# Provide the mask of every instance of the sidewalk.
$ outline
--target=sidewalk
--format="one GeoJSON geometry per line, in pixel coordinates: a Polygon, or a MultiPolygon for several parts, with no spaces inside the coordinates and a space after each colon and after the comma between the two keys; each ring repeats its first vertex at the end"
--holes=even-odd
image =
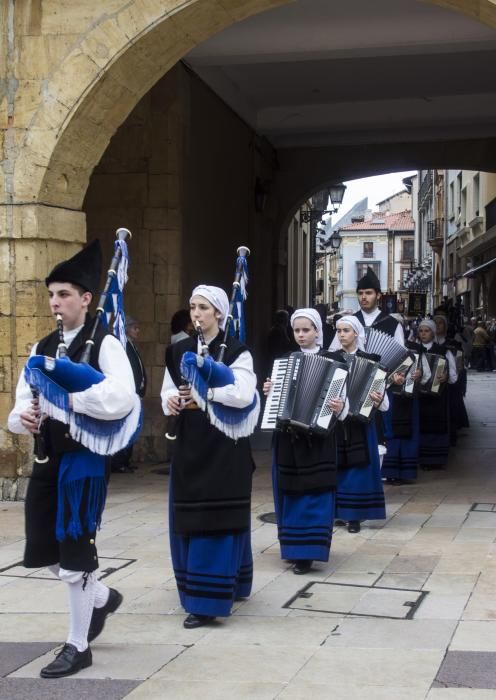
{"type": "Polygon", "coordinates": [[[359,534],[351,535],[343,527],[335,530],[329,564],[318,564],[307,576],[297,576],[280,560],[275,525],[261,522],[258,516],[273,510],[269,452],[257,452],[253,504],[254,590],[250,599],[236,604],[233,617],[197,630],[184,630],[169,556],[167,510],[168,477],[155,473],[156,467],[147,467],[132,475],[113,475],[103,528],[98,540],[104,582],[121,590],[125,601],[93,646],[93,666],[72,678],[49,681],[38,679],[39,669],[53,658],[53,650],[66,638],[66,588],[45,570],[33,572],[18,566],[23,550],[23,508],[21,503],[0,503],[0,700],[47,699],[138,700],[304,700],[494,700],[496,696],[496,374],[470,374],[467,402],[472,425],[453,452],[446,472],[420,472],[418,484],[387,488],[388,521],[366,523],[359,534]]]}

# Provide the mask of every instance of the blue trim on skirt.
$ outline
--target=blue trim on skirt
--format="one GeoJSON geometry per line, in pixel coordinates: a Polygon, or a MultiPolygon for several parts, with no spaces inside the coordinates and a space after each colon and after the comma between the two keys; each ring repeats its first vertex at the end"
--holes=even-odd
{"type": "Polygon", "coordinates": [[[328,562],[329,554],[331,545],[335,503],[335,493],[331,490],[319,493],[294,495],[282,493],[278,488],[276,450],[273,453],[272,473],[274,500],[278,527],[278,536],[282,559],[291,560],[314,560],[328,562]]]}
{"type": "Polygon", "coordinates": [[[386,515],[384,491],[381,476],[377,437],[375,423],[373,419],[367,426],[367,440],[370,458],[370,462],[367,466],[338,469],[338,485],[336,495],[336,518],[348,521],[359,520],[374,520],[385,519],[386,515]]]}
{"type": "Polygon", "coordinates": [[[412,413],[411,434],[411,438],[397,438],[391,437],[393,433],[392,426],[392,412],[394,409],[394,394],[393,401],[389,410],[383,414],[387,450],[382,467],[382,476],[386,478],[405,480],[413,481],[417,479],[417,472],[419,449],[419,405],[418,398],[414,397],[410,399],[412,402],[412,413]]]}
{"type": "Polygon", "coordinates": [[[172,495],[172,467],[169,494],[169,525],[171,557],[181,604],[187,613],[220,617],[229,617],[234,600],[249,597],[251,592],[253,575],[253,563],[251,545],[251,535],[249,531],[240,534],[183,536],[174,534],[172,495]]]}

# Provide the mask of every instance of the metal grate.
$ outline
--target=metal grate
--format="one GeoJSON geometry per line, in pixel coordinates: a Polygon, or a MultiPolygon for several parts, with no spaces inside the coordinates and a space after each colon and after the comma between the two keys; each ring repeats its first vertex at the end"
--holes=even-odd
{"type": "MultiPolygon", "coordinates": [[[[43,567],[36,569],[26,569],[21,561],[0,569],[0,576],[18,578],[38,580],[57,580],[55,576],[47,569],[43,567]]],[[[124,568],[137,561],[136,559],[121,558],[115,557],[99,557],[99,568],[100,574],[98,578],[103,579],[119,570],[124,568]]]]}
{"type": "Polygon", "coordinates": [[[471,505],[470,511],[483,512],[495,512],[496,514],[496,503],[482,503],[478,502],[471,505]]]}
{"type": "Polygon", "coordinates": [[[307,611],[365,617],[375,617],[391,619],[412,619],[416,611],[429,591],[427,591],[327,582],[310,582],[282,607],[307,611]]]}

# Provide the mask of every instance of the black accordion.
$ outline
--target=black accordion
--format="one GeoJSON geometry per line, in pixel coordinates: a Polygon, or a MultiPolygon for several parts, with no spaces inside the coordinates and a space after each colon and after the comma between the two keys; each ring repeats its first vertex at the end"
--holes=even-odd
{"type": "Polygon", "coordinates": [[[275,360],[271,377],[273,384],[267,399],[261,425],[261,430],[271,430],[275,428],[290,428],[300,431],[326,435],[333,429],[337,417],[328,405],[329,401],[341,397],[348,373],[347,365],[322,355],[294,352],[288,357],[275,360]]]}
{"type": "Polygon", "coordinates": [[[393,337],[373,327],[366,327],[365,332],[366,339],[364,347],[365,352],[376,355],[380,357],[380,362],[387,370],[387,386],[391,386],[394,373],[407,374],[413,363],[412,353],[407,349],[393,337]]]}
{"type": "Polygon", "coordinates": [[[414,376],[417,370],[422,368],[422,354],[414,350],[409,350],[412,358],[412,363],[406,372],[404,385],[393,385],[392,390],[394,394],[411,398],[417,395],[419,383],[415,381],[414,376]]]}
{"type": "Polygon", "coordinates": [[[443,390],[446,382],[441,381],[448,371],[448,362],[445,356],[432,353],[425,353],[425,357],[429,365],[431,372],[431,376],[428,381],[420,385],[420,393],[439,396],[443,390]]]}
{"type": "Polygon", "coordinates": [[[349,404],[349,410],[348,415],[368,423],[372,417],[374,406],[371,396],[372,393],[384,391],[387,374],[387,370],[380,364],[371,359],[354,354],[347,357],[348,364],[347,397],[349,404]]]}

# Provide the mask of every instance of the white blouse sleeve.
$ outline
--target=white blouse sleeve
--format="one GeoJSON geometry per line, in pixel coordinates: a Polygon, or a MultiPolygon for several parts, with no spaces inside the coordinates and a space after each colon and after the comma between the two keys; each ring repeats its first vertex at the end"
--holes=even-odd
{"type": "Polygon", "coordinates": [[[168,369],[166,367],[160,396],[163,410],[165,415],[171,415],[171,414],[167,407],[167,400],[173,396],[178,396],[178,389],[175,385],[170,374],[168,369]]]}
{"type": "MultiPolygon", "coordinates": [[[[21,424],[20,414],[26,411],[31,406],[32,396],[31,390],[25,379],[23,366],[20,374],[16,388],[15,403],[8,417],[8,429],[13,433],[30,435],[31,433],[21,424]]],[[[37,343],[32,346],[30,356],[36,355],[37,343]]]]}
{"type": "Polygon", "coordinates": [[[253,370],[253,362],[251,354],[247,351],[243,351],[230,366],[235,378],[234,384],[230,384],[223,387],[213,389],[213,401],[218,402],[230,407],[243,408],[249,406],[253,401],[256,390],[256,376],[253,370]]]}
{"type": "Polygon", "coordinates": [[[132,370],[126,352],[118,339],[111,335],[107,335],[102,341],[98,360],[101,372],[105,375],[105,379],[101,382],[84,391],[72,394],[72,407],[75,412],[82,413],[97,419],[105,420],[120,419],[128,415],[139,398],[136,393],[132,370]]]}
{"type": "Polygon", "coordinates": [[[448,383],[453,384],[457,382],[458,376],[455,359],[451,351],[447,349],[446,353],[446,357],[448,364],[448,383]]]}

